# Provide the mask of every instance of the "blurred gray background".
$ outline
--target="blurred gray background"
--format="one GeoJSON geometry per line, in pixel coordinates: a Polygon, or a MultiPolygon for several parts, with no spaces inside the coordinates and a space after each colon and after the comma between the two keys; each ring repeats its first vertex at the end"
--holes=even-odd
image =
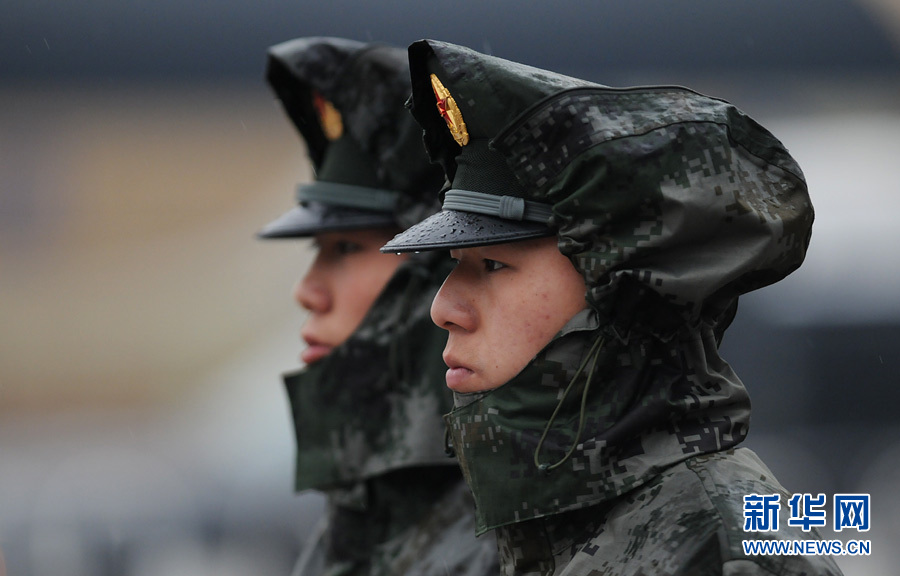
{"type": "Polygon", "coordinates": [[[900,183],[900,4],[894,0],[671,0],[518,2],[331,2],[156,0],[112,1],[0,0],[0,543],[8,574],[18,576],[287,574],[322,504],[318,497],[291,493],[294,441],[279,373],[296,368],[302,313],[290,302],[290,289],[309,261],[310,248],[303,242],[261,243],[252,234],[291,205],[294,185],[312,177],[302,144],[263,81],[266,47],[297,36],[332,35],[404,46],[421,37],[444,39],[496,55],[611,85],[682,84],[731,101],[776,133],[806,172],[818,217],[805,266],[783,283],[744,298],[722,350],[749,388],[755,407],[749,443],[791,491],[872,494],[872,529],[864,535],[846,531],[826,537],[872,539],[872,556],[837,559],[847,575],[898,574],[900,519],[900,254],[900,183]]]}

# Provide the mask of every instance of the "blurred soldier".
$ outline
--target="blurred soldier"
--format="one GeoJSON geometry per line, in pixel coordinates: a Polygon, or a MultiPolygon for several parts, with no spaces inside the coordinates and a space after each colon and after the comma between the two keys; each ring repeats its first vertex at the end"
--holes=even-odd
{"type": "Polygon", "coordinates": [[[385,253],[449,249],[457,264],[434,300],[431,317],[450,334],[444,353],[447,385],[455,392],[455,409],[446,417],[452,443],[476,501],[477,532],[496,531],[503,575],[839,574],[829,556],[747,555],[741,546],[744,539],[801,540],[819,537],[788,523],[788,494],[753,452],[737,447],[749,431],[750,401],[742,383],[718,353],[719,338],[732,320],[739,295],[778,281],[800,266],[808,245],[814,215],[801,170],[779,141],[732,105],[682,88],[613,89],[502,60],[441,42],[419,41],[410,47],[414,115],[426,131],[426,147],[453,183],[442,195],[443,211],[402,233],[384,247],[385,253]],[[745,495],[768,495],[763,517],[745,514],[745,495]]]}
{"type": "Polygon", "coordinates": [[[317,174],[314,182],[297,187],[297,206],[259,232],[262,238],[315,238],[318,256],[294,292],[297,302],[311,314],[301,333],[308,346],[301,356],[307,367],[285,378],[294,418],[297,446],[296,490],[315,489],[327,494],[327,517],[300,557],[295,573],[306,575],[496,574],[496,546],[493,539],[475,539],[472,500],[455,461],[445,455],[442,416],[453,404],[444,384],[440,353],[447,336],[429,320],[430,302],[450,267],[446,254],[384,255],[378,250],[391,236],[437,210],[436,192],[444,180],[439,167],[429,164],[422,146],[421,131],[403,105],[410,92],[406,51],[334,38],[303,38],[270,48],[266,77],[305,141],[317,174]]]}

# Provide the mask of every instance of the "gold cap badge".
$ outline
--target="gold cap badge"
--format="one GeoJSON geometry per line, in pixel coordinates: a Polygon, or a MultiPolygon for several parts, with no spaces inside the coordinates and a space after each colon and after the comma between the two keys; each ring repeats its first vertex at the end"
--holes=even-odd
{"type": "Polygon", "coordinates": [[[327,100],[318,92],[314,92],[313,97],[313,104],[318,115],[319,119],[320,125],[327,139],[333,141],[341,137],[343,130],[342,118],[340,113],[331,102],[327,100]]]}
{"type": "Polygon", "coordinates": [[[434,73],[430,75],[431,82],[437,101],[437,107],[440,114],[445,120],[454,139],[461,146],[465,146],[469,141],[469,135],[464,121],[461,112],[454,99],[434,73]]]}

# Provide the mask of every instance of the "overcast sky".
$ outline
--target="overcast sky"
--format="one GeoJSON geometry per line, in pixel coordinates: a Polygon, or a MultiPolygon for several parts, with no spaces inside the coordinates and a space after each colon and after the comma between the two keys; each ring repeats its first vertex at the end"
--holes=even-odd
{"type": "Polygon", "coordinates": [[[854,0],[672,0],[522,2],[518,0],[489,0],[442,3],[417,0],[373,2],[350,1],[244,0],[107,0],[65,1],[2,0],[0,27],[0,77],[9,80],[61,79],[169,79],[233,77],[254,80],[261,78],[266,47],[297,36],[332,35],[404,45],[423,37],[445,40],[518,61],[607,83],[640,70],[705,73],[773,68],[788,71],[828,72],[900,70],[900,60],[881,19],[854,0]]]}

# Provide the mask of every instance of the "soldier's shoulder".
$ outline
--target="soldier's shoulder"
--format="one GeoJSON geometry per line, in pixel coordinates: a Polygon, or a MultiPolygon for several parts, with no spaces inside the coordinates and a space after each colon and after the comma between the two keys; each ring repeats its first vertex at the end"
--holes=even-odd
{"type": "MultiPolygon", "coordinates": [[[[742,541],[748,537],[744,532],[743,495],[755,493],[787,494],[766,466],[749,450],[740,449],[689,459],[665,470],[650,482],[622,496],[608,506],[597,529],[575,557],[575,564],[594,565],[599,560],[614,573],[640,573],[645,570],[661,574],[694,573],[719,574],[783,574],[789,576],[820,574],[840,575],[840,571],[830,557],[749,556],[743,553],[742,541]]],[[[576,570],[565,574],[580,574],[576,570]]]]}

